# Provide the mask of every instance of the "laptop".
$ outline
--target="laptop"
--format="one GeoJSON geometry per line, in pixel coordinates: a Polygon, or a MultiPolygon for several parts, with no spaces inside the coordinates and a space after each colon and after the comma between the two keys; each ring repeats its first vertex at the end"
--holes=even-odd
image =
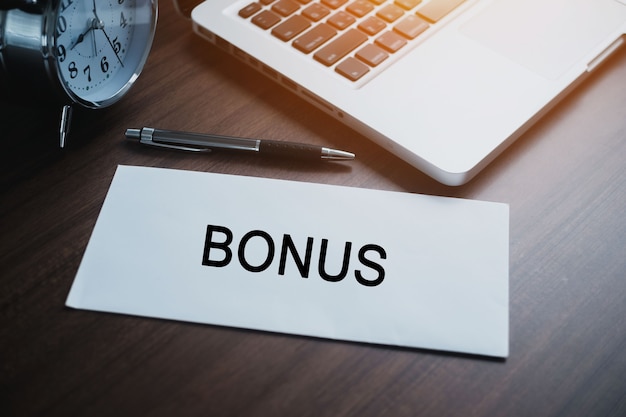
{"type": "Polygon", "coordinates": [[[464,185],[626,41],[626,0],[206,0],[192,10],[193,31],[227,51],[441,183],[454,186],[464,185]]]}

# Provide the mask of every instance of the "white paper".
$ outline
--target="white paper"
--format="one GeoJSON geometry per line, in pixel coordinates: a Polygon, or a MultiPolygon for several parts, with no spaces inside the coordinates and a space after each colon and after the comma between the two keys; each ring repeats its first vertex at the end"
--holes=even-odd
{"type": "Polygon", "coordinates": [[[500,357],[508,356],[508,286],[509,210],[506,204],[277,180],[152,168],[120,166],[117,170],[67,300],[70,307],[334,339],[459,352],[500,357]],[[294,258],[299,258],[305,271],[307,241],[312,240],[307,278],[303,277],[294,258]],[[284,240],[293,244],[285,250],[283,271],[280,275],[284,240]],[[320,260],[324,241],[327,255],[320,271],[320,260]],[[347,265],[343,260],[348,241],[351,245],[347,265]],[[232,235],[232,243],[225,249],[228,230],[232,235]],[[225,265],[229,249],[232,255],[229,264],[225,265]],[[210,250],[205,259],[205,245],[210,250]]]}

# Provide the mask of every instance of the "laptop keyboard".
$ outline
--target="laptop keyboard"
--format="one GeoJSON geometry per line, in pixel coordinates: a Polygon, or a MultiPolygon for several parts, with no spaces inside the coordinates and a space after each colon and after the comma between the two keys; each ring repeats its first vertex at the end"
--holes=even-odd
{"type": "Polygon", "coordinates": [[[350,81],[357,81],[390,57],[407,46],[466,0],[260,0],[249,4],[239,11],[238,15],[264,30],[268,31],[279,41],[290,43],[294,49],[309,55],[319,63],[334,70],[350,81]]]}

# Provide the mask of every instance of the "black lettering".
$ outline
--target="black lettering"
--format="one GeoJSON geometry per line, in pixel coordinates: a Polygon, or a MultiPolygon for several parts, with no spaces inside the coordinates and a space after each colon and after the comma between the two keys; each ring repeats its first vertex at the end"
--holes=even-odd
{"type": "Polygon", "coordinates": [[[230,229],[220,226],[208,225],[206,234],[204,250],[202,264],[208,266],[223,267],[229,264],[232,258],[232,252],[229,247],[229,246],[233,239],[233,235],[230,229]],[[219,249],[224,252],[224,257],[221,261],[210,260],[210,251],[212,248],[219,249]],[[221,233],[225,235],[225,240],[222,242],[213,242],[213,233],[216,232],[221,233]]]}
{"type": "Polygon", "coordinates": [[[358,282],[363,285],[372,287],[381,284],[385,277],[385,270],[381,265],[371,260],[366,258],[365,254],[369,251],[374,251],[378,253],[381,259],[386,259],[386,251],[380,245],[369,244],[363,246],[359,251],[358,256],[359,260],[363,265],[373,269],[378,272],[378,277],[372,281],[364,278],[360,270],[355,270],[355,276],[358,282]]]}
{"type": "Polygon", "coordinates": [[[321,277],[325,280],[331,282],[338,282],[342,280],[346,275],[348,270],[351,248],[351,242],[346,242],[344,250],[343,261],[342,268],[339,274],[333,275],[328,274],[325,270],[325,266],[327,253],[328,241],[327,239],[322,239],[319,263],[318,266],[318,271],[321,277]]]}
{"type": "Polygon", "coordinates": [[[284,275],[285,271],[287,252],[289,250],[302,278],[308,278],[309,274],[312,250],[314,238],[310,237],[307,239],[307,243],[304,262],[299,255],[290,235],[284,234],[283,239],[279,268],[279,275],[284,275]]]}
{"type": "Polygon", "coordinates": [[[241,264],[245,269],[251,272],[261,272],[268,268],[273,260],[275,249],[274,242],[269,234],[260,230],[255,230],[245,234],[241,239],[238,250],[238,257],[241,264]],[[268,246],[268,254],[265,261],[260,266],[254,266],[247,262],[245,258],[245,247],[250,239],[257,236],[263,238],[266,242],[268,246]]]}
{"type": "MultiPolygon", "coordinates": [[[[240,240],[237,253],[239,262],[244,269],[250,272],[261,272],[267,270],[273,262],[276,250],[274,241],[268,233],[261,230],[254,230],[245,234],[240,240]],[[261,238],[267,246],[267,254],[260,264],[256,265],[251,264],[246,257],[246,250],[247,246],[253,238],[261,238]]],[[[207,225],[202,264],[206,266],[225,267],[232,261],[233,253],[230,246],[233,242],[233,233],[229,228],[215,225],[207,225]],[[222,251],[223,256],[215,255],[215,251],[222,251]],[[221,234],[223,239],[216,238],[215,234],[221,234]]],[[[354,269],[354,275],[358,283],[364,286],[373,287],[380,285],[385,280],[386,272],[381,262],[373,259],[372,252],[376,253],[381,261],[388,258],[384,248],[375,244],[366,244],[358,251],[358,260],[364,267],[373,270],[354,269]]],[[[291,257],[302,278],[309,278],[314,241],[314,237],[308,237],[304,251],[298,250],[291,235],[285,233],[283,236],[278,271],[279,275],[284,276],[286,271],[287,258],[291,257]]],[[[321,239],[318,269],[319,276],[324,280],[330,282],[338,282],[343,280],[348,274],[351,255],[352,242],[346,242],[344,246],[341,269],[335,276],[327,271],[327,262],[329,239],[321,239]]],[[[256,246],[253,252],[263,254],[263,249],[256,246]]],[[[263,255],[252,258],[256,259],[263,258],[263,255]]]]}
{"type": "Polygon", "coordinates": [[[65,17],[61,15],[61,16],[58,17],[57,21],[55,37],[58,39],[67,29],[67,23],[65,17]]]}

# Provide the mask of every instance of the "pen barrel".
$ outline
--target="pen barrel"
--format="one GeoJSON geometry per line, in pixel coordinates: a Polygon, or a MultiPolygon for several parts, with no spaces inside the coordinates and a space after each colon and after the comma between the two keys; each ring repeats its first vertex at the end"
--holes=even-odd
{"type": "Polygon", "coordinates": [[[259,146],[259,153],[266,155],[271,155],[279,157],[285,157],[312,160],[320,160],[321,156],[321,147],[317,146],[299,143],[266,140],[262,140],[259,146]]]}

